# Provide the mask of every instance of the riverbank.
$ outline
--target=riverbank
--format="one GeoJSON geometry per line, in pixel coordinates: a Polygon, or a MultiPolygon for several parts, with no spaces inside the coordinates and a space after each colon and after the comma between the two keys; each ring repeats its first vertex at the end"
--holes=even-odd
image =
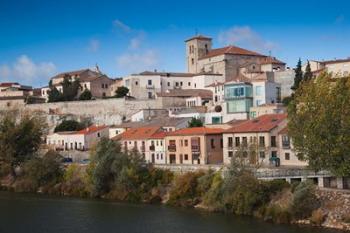
{"type": "Polygon", "coordinates": [[[220,172],[207,171],[191,172],[181,175],[149,167],[142,171],[147,179],[140,182],[143,178],[132,176],[134,180],[124,180],[126,186],[114,184],[110,190],[98,196],[94,195],[92,180],[89,176],[91,170],[73,165],[65,170],[64,179],[59,182],[33,188],[31,183],[20,178],[14,179],[9,177],[2,179],[2,189],[14,192],[42,193],[51,195],[77,197],[97,197],[102,199],[135,203],[160,203],[165,205],[199,209],[211,212],[221,212],[235,215],[252,216],[268,222],[306,225],[343,230],[350,230],[350,226],[348,222],[349,208],[345,208],[350,202],[350,196],[334,190],[318,190],[310,182],[292,186],[282,181],[260,181],[248,173],[234,174],[229,178],[223,178],[220,172]]]}

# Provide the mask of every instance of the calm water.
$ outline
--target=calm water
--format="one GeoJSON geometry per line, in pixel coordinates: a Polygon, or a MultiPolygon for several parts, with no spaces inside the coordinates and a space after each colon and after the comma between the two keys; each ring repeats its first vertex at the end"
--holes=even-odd
{"type": "Polygon", "coordinates": [[[37,195],[26,195],[0,192],[0,233],[6,232],[17,233],[78,233],[82,232],[87,233],[104,232],[133,233],[332,233],[336,231],[316,229],[318,228],[299,228],[295,226],[269,224],[250,218],[235,217],[230,215],[206,213],[194,210],[180,209],[162,206],[140,205],[122,204],[96,200],[75,199],[67,198],[56,198],[37,195]]]}

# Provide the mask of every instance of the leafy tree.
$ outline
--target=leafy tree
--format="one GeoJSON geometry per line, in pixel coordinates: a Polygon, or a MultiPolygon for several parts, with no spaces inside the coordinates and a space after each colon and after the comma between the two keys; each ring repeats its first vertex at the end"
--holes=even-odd
{"type": "Polygon", "coordinates": [[[10,165],[14,176],[14,168],[29,159],[33,157],[42,142],[42,138],[46,131],[46,124],[44,119],[37,114],[33,113],[31,115],[27,114],[22,115],[18,116],[13,113],[7,113],[0,121],[0,163],[4,163],[10,165]]]}
{"type": "Polygon", "coordinates": [[[55,127],[54,132],[74,131],[76,131],[81,130],[85,128],[84,124],[77,122],[79,121],[71,120],[65,120],[60,123],[60,124],[55,127]]]}
{"type": "Polygon", "coordinates": [[[311,80],[313,76],[311,70],[310,63],[308,60],[304,75],[304,80],[311,80]]]}
{"type": "Polygon", "coordinates": [[[77,97],[78,91],[80,87],[80,83],[78,79],[74,80],[75,81],[70,81],[70,80],[69,76],[65,76],[63,81],[62,83],[63,97],[63,101],[72,101],[77,97]]]}
{"type": "Polygon", "coordinates": [[[288,123],[289,133],[293,140],[293,144],[299,158],[308,161],[310,167],[316,170],[329,170],[339,176],[350,176],[350,120],[349,116],[350,112],[350,107],[349,103],[350,95],[350,79],[342,78],[332,79],[331,75],[324,73],[312,81],[306,82],[296,91],[294,99],[289,106],[288,111],[288,123]]]}
{"type": "Polygon", "coordinates": [[[301,81],[302,83],[303,77],[302,64],[301,59],[299,59],[297,65],[296,69],[295,70],[295,74],[294,83],[292,87],[292,90],[296,91],[299,88],[301,81]]]}
{"type": "Polygon", "coordinates": [[[58,102],[63,100],[63,98],[62,93],[58,91],[58,90],[55,86],[51,86],[49,92],[48,98],[48,102],[58,102]]]}
{"type": "Polygon", "coordinates": [[[26,162],[24,168],[25,178],[29,179],[39,187],[41,186],[50,184],[53,185],[59,182],[63,177],[63,169],[61,165],[62,156],[54,151],[49,151],[42,157],[36,157],[26,162]]]}
{"type": "Polygon", "coordinates": [[[116,98],[120,98],[124,97],[129,93],[129,89],[127,87],[121,86],[120,88],[119,86],[115,92],[115,96],[116,98]]]}
{"type": "Polygon", "coordinates": [[[191,121],[188,122],[188,126],[189,128],[196,127],[202,127],[203,125],[203,121],[202,123],[201,119],[198,119],[193,117],[191,120],[191,121]]]}
{"type": "Polygon", "coordinates": [[[79,100],[90,100],[92,99],[92,95],[90,91],[87,89],[85,89],[81,94],[79,97],[79,100]]]}
{"type": "Polygon", "coordinates": [[[292,100],[294,98],[291,96],[286,96],[288,97],[284,97],[282,100],[282,104],[287,107],[292,100]]]}

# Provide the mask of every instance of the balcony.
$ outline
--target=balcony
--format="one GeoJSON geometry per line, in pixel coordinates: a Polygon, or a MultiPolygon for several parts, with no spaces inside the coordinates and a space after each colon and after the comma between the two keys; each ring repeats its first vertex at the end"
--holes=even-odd
{"type": "Polygon", "coordinates": [[[282,142],[282,148],[285,149],[290,149],[290,143],[288,142],[282,142]]]}
{"type": "Polygon", "coordinates": [[[155,151],[155,145],[151,145],[149,148],[150,151],[155,151]]]}
{"type": "Polygon", "coordinates": [[[198,145],[192,145],[191,147],[191,151],[194,152],[200,152],[200,146],[198,145]]]}
{"type": "Polygon", "coordinates": [[[154,89],[156,87],[152,84],[147,84],[146,87],[146,89],[154,89]]]}
{"type": "Polygon", "coordinates": [[[168,147],[168,151],[171,152],[176,152],[176,145],[169,145],[168,147]]]}

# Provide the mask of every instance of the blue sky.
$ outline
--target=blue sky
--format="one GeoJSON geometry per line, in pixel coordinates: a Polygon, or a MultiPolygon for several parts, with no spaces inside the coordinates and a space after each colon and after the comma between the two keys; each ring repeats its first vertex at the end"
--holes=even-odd
{"type": "Polygon", "coordinates": [[[145,70],[185,71],[185,53],[184,40],[198,32],[213,38],[214,48],[232,44],[267,54],[271,51],[272,55],[286,62],[291,66],[295,65],[299,56],[303,59],[323,59],[344,58],[350,56],[350,2],[337,0],[329,1],[315,0],[301,1],[297,0],[291,1],[224,1],[220,0],[210,1],[158,1],[154,0],[144,1],[62,0],[58,1],[42,0],[0,0],[0,81],[15,81],[36,86],[46,85],[50,76],[59,72],[91,67],[98,63],[102,71],[112,77],[116,77],[145,70]]]}

